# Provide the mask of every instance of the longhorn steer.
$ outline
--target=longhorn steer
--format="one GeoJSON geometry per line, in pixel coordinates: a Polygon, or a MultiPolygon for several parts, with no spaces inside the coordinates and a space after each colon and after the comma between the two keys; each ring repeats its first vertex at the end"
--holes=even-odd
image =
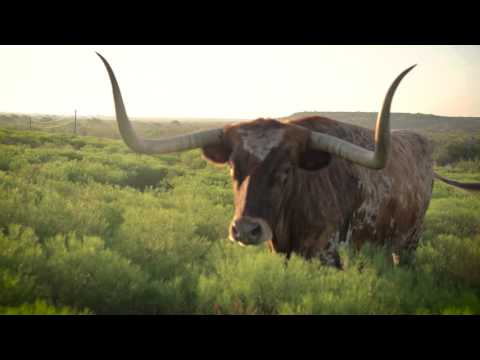
{"type": "Polygon", "coordinates": [[[205,157],[215,163],[227,163],[231,169],[235,202],[235,214],[230,227],[230,239],[242,245],[268,243],[271,250],[285,254],[298,253],[307,258],[318,257],[326,264],[341,267],[337,249],[338,244],[347,243],[359,248],[367,241],[391,248],[395,263],[399,251],[415,249],[418,243],[426,210],[430,201],[434,177],[431,145],[425,137],[409,131],[390,131],[390,106],[395,90],[402,79],[413,67],[408,68],[398,76],[389,89],[378,117],[374,136],[371,130],[321,117],[309,117],[293,121],[281,121],[270,119],[260,119],[166,139],[152,140],[137,137],[128,118],[114,73],[105,59],[98,54],[106,67],[111,81],[118,125],[123,139],[133,151],[151,154],[181,151],[201,147],[205,157]]]}

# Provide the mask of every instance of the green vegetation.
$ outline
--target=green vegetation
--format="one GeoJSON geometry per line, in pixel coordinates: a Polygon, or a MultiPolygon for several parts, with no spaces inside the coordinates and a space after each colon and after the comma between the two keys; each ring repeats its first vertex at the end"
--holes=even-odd
{"type": "Polygon", "coordinates": [[[430,136],[433,141],[435,150],[434,155],[435,159],[439,165],[445,165],[457,163],[456,167],[460,166],[463,171],[471,171],[478,172],[480,160],[480,131],[475,134],[476,135],[459,133],[455,134],[438,134],[435,136],[430,136]],[[459,164],[460,161],[464,164],[459,164]]]}
{"type": "MultiPolygon", "coordinates": [[[[366,246],[357,255],[348,249],[341,250],[345,271],[323,267],[316,261],[305,261],[295,255],[287,264],[283,256],[270,254],[265,247],[242,248],[227,240],[227,226],[233,213],[231,185],[227,169],[214,166],[202,159],[199,150],[160,156],[133,155],[120,140],[61,133],[0,129],[0,314],[159,314],[164,313],[233,314],[480,314],[480,198],[439,182],[435,183],[433,198],[427,216],[425,232],[414,262],[394,269],[384,250],[366,246]]],[[[451,159],[449,168],[438,167],[437,172],[459,181],[480,181],[479,156],[454,156],[455,142],[465,136],[460,134],[451,141],[438,141],[451,159]]]]}
{"type": "MultiPolygon", "coordinates": [[[[409,129],[424,133],[429,132],[456,133],[460,131],[466,133],[475,133],[480,131],[480,118],[476,117],[451,117],[417,113],[418,114],[402,113],[391,113],[391,125],[392,129],[409,129]]],[[[285,118],[294,119],[306,116],[322,116],[344,122],[373,129],[376,123],[377,113],[367,112],[300,112],[291,115],[285,118]]]]}
{"type": "MultiPolygon", "coordinates": [[[[207,121],[200,119],[144,119],[132,118],[135,122],[135,129],[141,136],[154,137],[172,136],[187,132],[193,132],[201,129],[219,127],[233,120],[221,119],[207,121]]],[[[0,113],[0,127],[5,128],[19,130],[29,130],[53,133],[58,133],[73,134],[75,130],[74,125],[74,116],[44,115],[16,114],[0,113]]],[[[98,117],[78,117],[77,122],[77,134],[84,136],[104,137],[109,138],[120,139],[120,135],[117,129],[117,125],[113,118],[98,117]]]]}

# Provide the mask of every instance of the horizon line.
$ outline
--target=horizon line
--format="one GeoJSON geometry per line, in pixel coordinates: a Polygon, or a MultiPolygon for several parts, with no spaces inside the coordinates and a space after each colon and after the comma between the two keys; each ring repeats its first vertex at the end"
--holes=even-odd
{"type": "MultiPolygon", "coordinates": [[[[310,111],[304,110],[306,111],[298,111],[289,115],[274,117],[264,117],[260,116],[255,118],[235,117],[213,117],[203,116],[199,117],[187,116],[141,116],[129,115],[129,118],[134,119],[149,119],[153,120],[157,119],[186,120],[227,120],[236,121],[241,120],[245,121],[254,120],[261,118],[276,119],[282,119],[294,116],[295,115],[305,113],[353,113],[378,114],[378,111],[328,111],[314,110],[310,111]]],[[[71,113],[46,113],[8,112],[0,111],[0,114],[5,115],[43,116],[69,116],[74,117],[74,111],[71,113]]],[[[392,115],[397,114],[402,114],[419,115],[452,118],[480,118],[480,115],[476,116],[460,115],[443,115],[423,113],[417,112],[413,113],[407,112],[391,112],[392,115]]],[[[115,119],[115,115],[92,114],[80,115],[77,110],[77,118],[100,117],[102,118],[115,119]]]]}

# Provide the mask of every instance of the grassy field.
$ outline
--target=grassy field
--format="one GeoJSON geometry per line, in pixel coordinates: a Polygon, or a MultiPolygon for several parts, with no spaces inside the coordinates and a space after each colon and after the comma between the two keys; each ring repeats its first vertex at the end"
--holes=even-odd
{"type": "MultiPolygon", "coordinates": [[[[160,314],[165,313],[232,314],[480,314],[480,198],[436,181],[423,237],[414,261],[410,265],[393,268],[382,249],[366,247],[356,254],[345,248],[341,254],[345,267],[344,271],[323,267],[316,261],[307,262],[295,255],[287,264],[282,256],[269,254],[264,246],[243,248],[227,241],[227,226],[233,213],[231,185],[227,169],[212,166],[202,159],[199,150],[159,156],[134,155],[121,141],[115,139],[116,129],[109,131],[101,119],[90,131],[97,136],[75,136],[69,133],[7,129],[0,129],[0,314],[160,314]]],[[[480,181],[480,162],[474,158],[459,159],[445,167],[437,167],[439,173],[457,180],[480,181]]],[[[166,127],[146,123],[139,126],[140,133],[160,136],[168,132],[166,127]]],[[[447,144],[440,138],[437,158],[450,145],[464,138],[459,135],[447,144]]],[[[168,123],[181,128],[180,132],[186,131],[182,124],[168,123]]]]}
{"type": "MultiPolygon", "coordinates": [[[[221,119],[212,120],[198,119],[169,119],[163,118],[159,119],[153,118],[148,119],[142,118],[132,118],[135,122],[135,128],[138,133],[143,136],[152,137],[172,136],[188,132],[196,131],[208,128],[220,127],[233,120],[221,119]]],[[[29,130],[53,133],[75,134],[74,116],[46,115],[13,114],[5,113],[0,113],[0,128],[20,130],[29,130]]],[[[113,118],[99,117],[78,117],[76,134],[84,136],[105,137],[107,138],[120,139],[117,125],[113,118]]]]}

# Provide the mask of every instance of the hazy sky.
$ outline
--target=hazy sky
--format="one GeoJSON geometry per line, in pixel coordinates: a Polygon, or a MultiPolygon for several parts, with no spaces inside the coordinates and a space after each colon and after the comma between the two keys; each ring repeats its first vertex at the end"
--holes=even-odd
{"type": "Polygon", "coordinates": [[[109,61],[118,79],[129,116],[134,117],[183,117],[248,118],[285,116],[300,111],[378,111],[386,91],[396,76],[411,64],[419,64],[402,82],[394,99],[391,111],[456,116],[480,116],[480,46],[0,46],[0,112],[71,114],[77,108],[79,115],[113,115],[114,111],[110,85],[105,68],[94,52],[98,51],[109,61]]]}

